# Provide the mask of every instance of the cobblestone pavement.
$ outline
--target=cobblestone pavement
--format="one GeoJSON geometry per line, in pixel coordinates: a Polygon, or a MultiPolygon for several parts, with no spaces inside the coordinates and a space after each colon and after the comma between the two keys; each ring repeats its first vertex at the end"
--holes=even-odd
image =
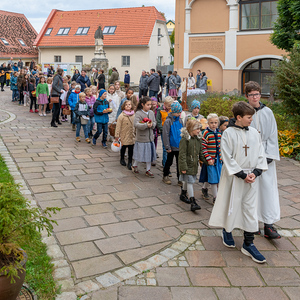
{"type": "MultiPolygon", "coordinates": [[[[60,207],[61,211],[54,217],[59,224],[54,229],[53,236],[44,238],[56,268],[54,275],[62,287],[62,294],[57,299],[107,299],[242,299],[299,299],[300,273],[300,193],[299,164],[288,159],[282,159],[278,166],[278,181],[281,200],[281,220],[276,224],[284,238],[271,242],[261,237],[257,237],[255,243],[267,258],[267,264],[261,266],[253,262],[239,251],[242,239],[240,231],[236,232],[237,249],[228,249],[223,246],[218,230],[210,229],[207,224],[212,207],[211,200],[207,201],[201,200],[200,185],[195,185],[195,196],[202,208],[198,213],[191,213],[189,206],[179,201],[178,196],[180,191],[175,176],[171,177],[172,185],[168,186],[162,183],[161,148],[159,143],[159,157],[157,166],[152,168],[155,178],[149,178],[144,175],[144,165],[140,166],[140,174],[136,175],[119,164],[119,155],[97,145],[92,147],[83,140],[79,143],[75,141],[75,133],[68,122],[56,128],[50,128],[50,115],[43,117],[30,113],[28,107],[24,107],[10,101],[11,92],[7,90],[0,95],[0,109],[17,115],[13,121],[0,124],[0,133],[3,143],[0,147],[0,151],[7,160],[9,167],[17,182],[23,185],[22,191],[29,199],[43,208],[50,206],[60,207]]],[[[7,113],[0,111],[0,122],[10,117],[7,113]]]]}

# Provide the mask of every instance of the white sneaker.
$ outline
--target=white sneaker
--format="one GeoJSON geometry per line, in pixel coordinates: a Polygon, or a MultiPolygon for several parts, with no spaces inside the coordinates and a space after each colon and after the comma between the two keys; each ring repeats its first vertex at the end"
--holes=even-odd
{"type": "Polygon", "coordinates": [[[26,107],[26,103],[24,103],[24,107],[26,107]]]}
{"type": "Polygon", "coordinates": [[[46,114],[43,114],[44,117],[46,117],[46,114]]]}
{"type": "Polygon", "coordinates": [[[43,116],[43,114],[39,114],[39,116],[43,116]]]}

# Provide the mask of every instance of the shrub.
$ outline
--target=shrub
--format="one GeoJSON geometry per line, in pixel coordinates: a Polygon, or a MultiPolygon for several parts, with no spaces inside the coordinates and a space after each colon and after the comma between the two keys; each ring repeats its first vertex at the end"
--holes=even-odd
{"type": "Polygon", "coordinates": [[[285,130],[283,131],[278,131],[278,135],[279,149],[280,155],[286,157],[295,157],[293,158],[299,157],[300,151],[300,133],[296,131],[292,130],[285,130]]]}

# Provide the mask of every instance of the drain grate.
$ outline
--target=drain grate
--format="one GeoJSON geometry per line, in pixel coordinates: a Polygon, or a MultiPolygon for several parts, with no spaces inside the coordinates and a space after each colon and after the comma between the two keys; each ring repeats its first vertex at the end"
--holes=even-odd
{"type": "Polygon", "coordinates": [[[35,298],[32,293],[27,287],[24,286],[23,285],[19,295],[16,299],[17,300],[34,300],[35,298]]]}

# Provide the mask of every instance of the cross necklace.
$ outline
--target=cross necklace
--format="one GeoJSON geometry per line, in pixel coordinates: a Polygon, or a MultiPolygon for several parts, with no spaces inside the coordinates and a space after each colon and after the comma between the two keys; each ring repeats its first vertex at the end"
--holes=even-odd
{"type": "Polygon", "coordinates": [[[246,134],[244,130],[242,130],[242,134],[241,138],[242,136],[242,141],[244,145],[242,148],[245,149],[245,155],[247,158],[247,149],[251,148],[247,146],[247,141],[246,134]]]}

